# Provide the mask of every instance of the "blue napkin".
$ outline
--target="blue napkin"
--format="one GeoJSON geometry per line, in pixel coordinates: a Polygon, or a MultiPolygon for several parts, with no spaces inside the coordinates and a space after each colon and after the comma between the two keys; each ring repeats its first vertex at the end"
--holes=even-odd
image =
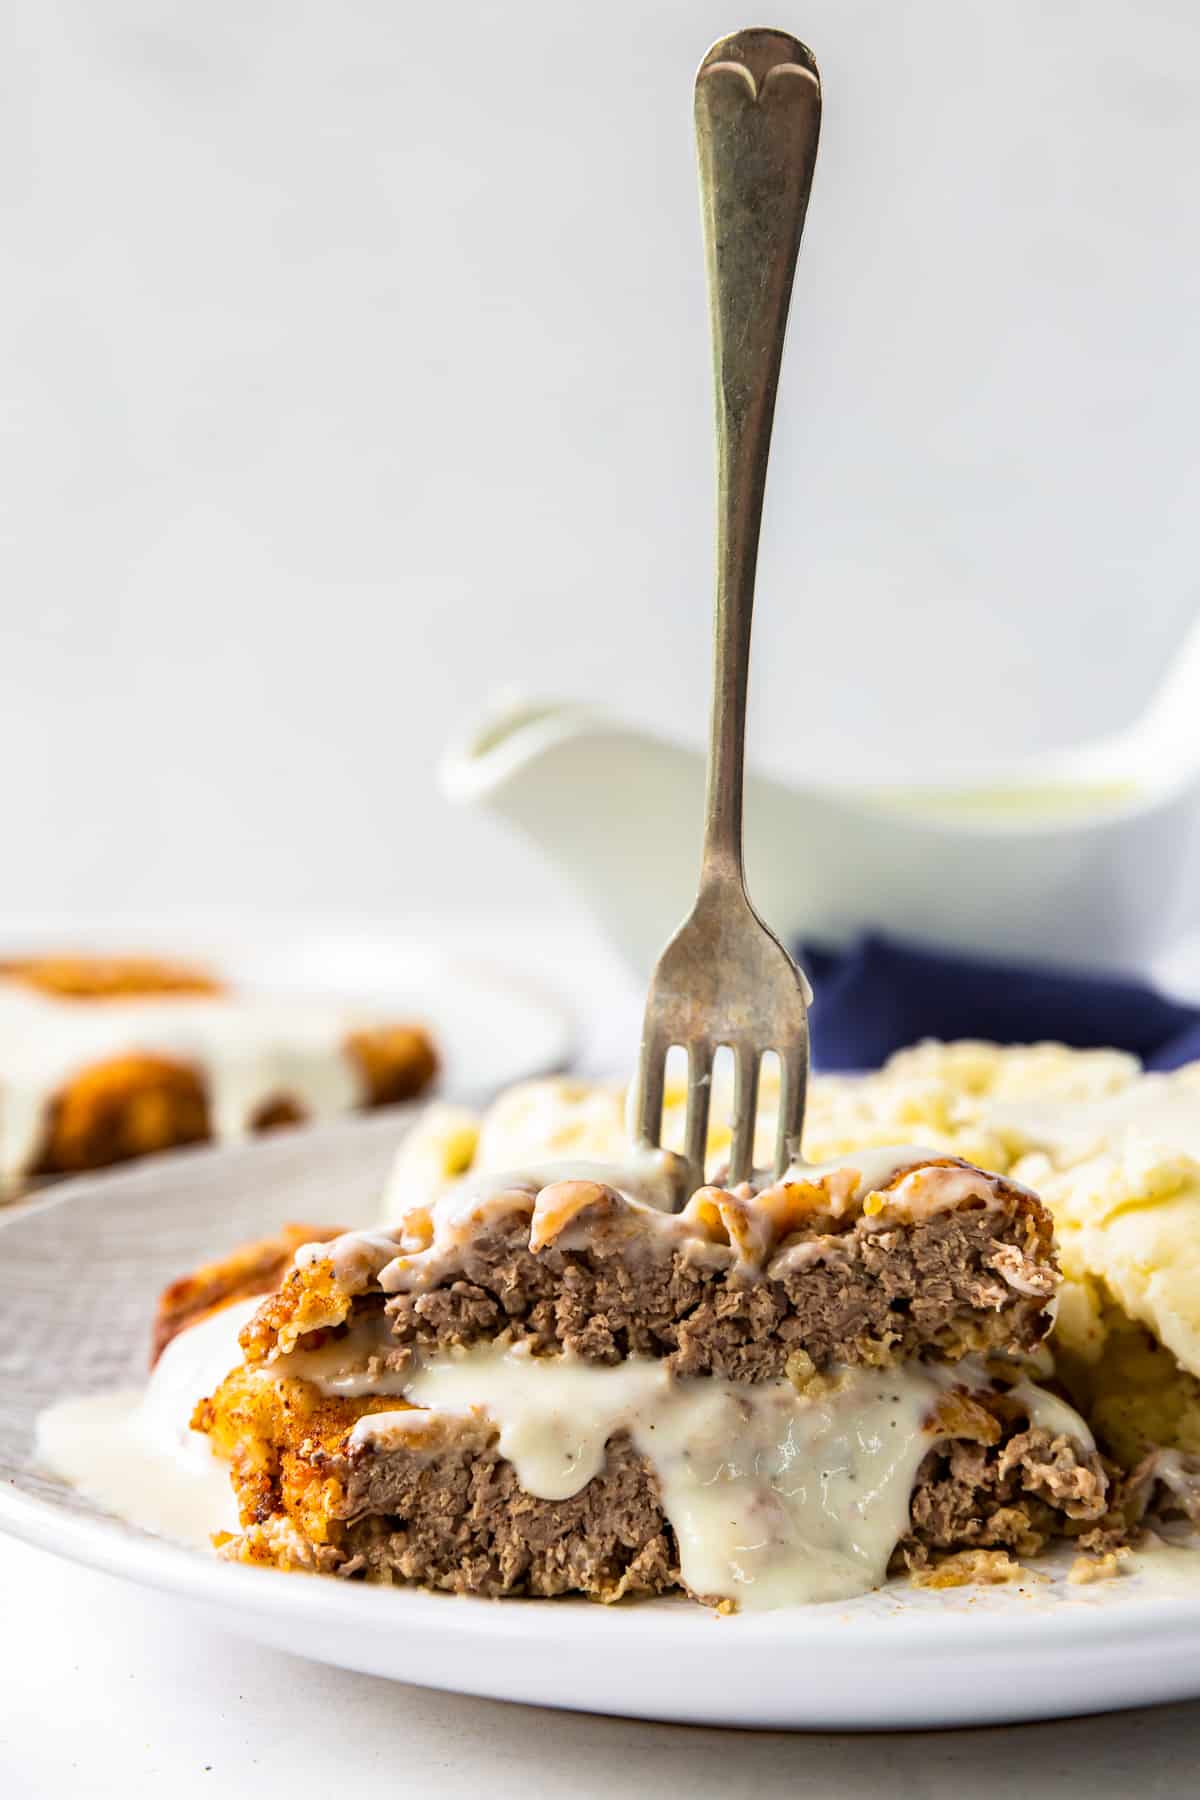
{"type": "Polygon", "coordinates": [[[1173,1001],[1144,983],[1129,978],[1009,964],[919,948],[871,934],[841,953],[808,944],[798,946],[798,959],[809,975],[816,995],[811,1015],[814,1064],[824,1070],[861,1070],[877,1066],[893,1051],[922,1038],[978,1038],[1001,1042],[1059,1041],[1076,1048],[1115,1047],[1137,1054],[1149,1069],[1168,1070],[1200,1056],[1200,1009],[1173,1001]]]}

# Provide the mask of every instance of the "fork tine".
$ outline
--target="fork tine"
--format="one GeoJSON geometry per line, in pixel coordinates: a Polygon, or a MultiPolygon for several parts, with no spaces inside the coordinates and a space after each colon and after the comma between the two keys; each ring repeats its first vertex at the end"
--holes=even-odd
{"type": "Polygon", "coordinates": [[[637,1141],[658,1147],[661,1143],[666,1061],[669,1046],[656,1034],[648,1032],[643,1037],[640,1053],[636,1092],[635,1135],[637,1141]]]}
{"type": "Polygon", "coordinates": [[[687,1045],[689,1072],[684,1153],[696,1187],[703,1185],[705,1177],[710,1099],[711,1095],[712,1045],[707,1039],[694,1039],[687,1045]]]}
{"type": "Polygon", "coordinates": [[[807,1032],[778,1053],[780,1065],[780,1092],[774,1175],[778,1180],[788,1166],[800,1158],[809,1068],[809,1044],[807,1032]]]}
{"type": "Polygon", "coordinates": [[[756,1049],[747,1043],[734,1046],[735,1068],[733,1102],[732,1135],[728,1181],[731,1188],[750,1178],[753,1168],[760,1060],[756,1049]]]}

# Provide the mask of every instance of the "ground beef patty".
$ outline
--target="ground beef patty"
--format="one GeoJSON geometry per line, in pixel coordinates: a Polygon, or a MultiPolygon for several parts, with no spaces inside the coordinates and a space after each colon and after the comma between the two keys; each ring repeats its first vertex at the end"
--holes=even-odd
{"type": "Polygon", "coordinates": [[[683,1250],[633,1259],[614,1254],[601,1238],[586,1247],[529,1249],[527,1221],[514,1216],[473,1243],[461,1274],[429,1290],[398,1295],[386,1304],[395,1345],[430,1353],[508,1334],[513,1340],[529,1339],[538,1352],[568,1351],[607,1364],[632,1354],[666,1358],[678,1376],[718,1375],[735,1380],[764,1380],[784,1373],[789,1356],[802,1349],[819,1369],[834,1363],[881,1363],[932,1351],[949,1358],[993,1348],[1032,1350],[1048,1332],[1054,1275],[1045,1268],[1028,1270],[1023,1293],[1004,1274],[1019,1255],[1024,1222],[1007,1213],[946,1211],[925,1221],[884,1231],[868,1230],[862,1220],[847,1232],[812,1241],[812,1259],[751,1282],[733,1266],[697,1263],[683,1250]]]}
{"type": "Polygon", "coordinates": [[[762,1380],[782,1372],[790,1355],[802,1349],[819,1368],[836,1362],[878,1365],[930,1353],[949,1361],[976,1350],[1033,1350],[1048,1332],[1059,1277],[1049,1215],[1030,1191],[949,1158],[920,1160],[918,1152],[877,1190],[850,1170],[783,1182],[761,1194],[703,1189],[680,1214],[663,1213],[597,1181],[523,1179],[477,1200],[449,1195],[447,1208],[418,1209],[392,1231],[357,1233],[306,1254],[241,1336],[248,1362],[265,1362],[318,1330],[338,1329],[365,1305],[385,1305],[395,1348],[432,1352],[496,1338],[528,1339],[537,1351],[571,1350],[591,1361],[614,1363],[631,1354],[667,1358],[675,1374],[762,1380]]]}
{"type": "MultiPolygon", "coordinates": [[[[622,1433],[610,1442],[603,1472],[568,1500],[550,1502],[525,1493],[497,1447],[495,1430],[484,1421],[457,1418],[431,1452],[317,1455],[314,1470],[340,1487],[339,1528],[319,1552],[293,1547],[298,1564],[378,1582],[412,1582],[438,1590],[494,1597],[581,1594],[604,1601],[668,1591],[681,1585],[676,1537],[662,1510],[654,1471],[622,1433]]],[[[913,1490],[910,1528],[896,1549],[895,1567],[922,1568],[937,1551],[992,1548],[1032,1555],[1055,1536],[1077,1537],[1095,1529],[1108,1508],[1109,1478],[1098,1456],[1009,1416],[993,1445],[961,1439],[928,1451],[913,1490]]],[[[265,1536],[251,1529],[239,1543],[238,1555],[258,1561],[270,1529],[265,1536]]]]}

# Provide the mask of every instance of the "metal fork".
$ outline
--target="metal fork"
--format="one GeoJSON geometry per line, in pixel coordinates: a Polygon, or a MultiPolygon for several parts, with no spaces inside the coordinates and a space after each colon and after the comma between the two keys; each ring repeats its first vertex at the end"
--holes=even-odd
{"type": "Polygon", "coordinates": [[[756,28],[722,39],[709,51],[695,78],[695,114],[715,375],[718,485],[714,665],[704,838],[698,896],[692,912],[664,949],[652,977],[644,1019],[633,1119],[638,1141],[657,1146],[661,1137],[666,1058],[671,1046],[684,1045],[689,1055],[685,1147],[691,1189],[704,1181],[713,1054],[727,1046],[734,1057],[733,1129],[728,1183],[735,1186],[752,1175],[760,1059],[770,1050],[780,1058],[781,1085],[774,1167],[777,1176],[800,1155],[809,1065],[808,983],[782,944],[756,914],[746,891],[743,861],[743,768],[749,653],[757,551],[773,415],[792,283],[816,157],[821,103],[819,75],[810,50],[787,34],[756,28]]]}

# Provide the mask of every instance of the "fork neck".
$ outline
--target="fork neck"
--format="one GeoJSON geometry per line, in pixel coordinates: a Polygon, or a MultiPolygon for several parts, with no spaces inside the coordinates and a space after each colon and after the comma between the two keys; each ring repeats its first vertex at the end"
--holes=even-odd
{"type": "MultiPolygon", "coordinates": [[[[728,529],[728,509],[723,490],[719,501],[717,593],[715,607],[713,668],[704,831],[701,867],[701,888],[731,883],[744,888],[743,833],[744,789],[744,755],[755,564],[758,531],[757,520],[751,522],[752,543],[730,542],[737,535],[728,529]]],[[[735,485],[723,467],[719,475],[719,491],[735,485]]]]}
{"type": "Polygon", "coordinates": [[[782,32],[749,31],[721,41],[704,61],[695,89],[695,117],[713,349],[717,450],[717,532],[714,670],[701,887],[719,881],[744,886],[742,839],[744,745],[755,574],[770,441],[791,289],[815,160],[820,114],[820,86],[809,51],[782,32]]]}

